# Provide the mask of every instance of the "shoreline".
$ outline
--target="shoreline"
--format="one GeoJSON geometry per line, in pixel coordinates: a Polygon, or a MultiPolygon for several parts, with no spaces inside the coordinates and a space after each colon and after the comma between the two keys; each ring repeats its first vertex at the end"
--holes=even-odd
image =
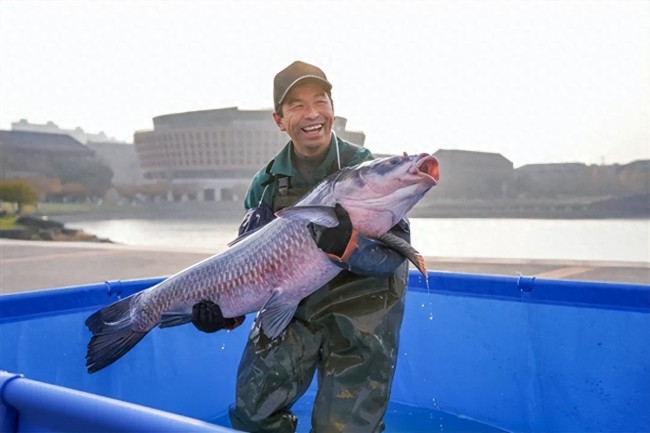
{"type": "MultiPolygon", "coordinates": [[[[493,200],[471,200],[441,199],[433,202],[429,201],[417,204],[408,214],[409,218],[467,218],[500,219],[554,219],[558,220],[593,219],[630,219],[639,220],[650,219],[650,204],[644,204],[643,198],[650,198],[650,196],[636,196],[623,199],[612,199],[595,202],[580,198],[571,199],[525,200],[497,199],[493,200]]],[[[32,213],[39,216],[44,216],[65,221],[116,219],[216,219],[230,221],[241,221],[245,213],[243,200],[223,202],[167,202],[130,204],[104,203],[100,204],[84,203],[41,203],[32,213]]]]}
{"type": "MultiPolygon", "coordinates": [[[[239,223],[244,215],[244,211],[238,212],[221,212],[217,210],[206,209],[198,212],[172,211],[165,211],[151,210],[144,212],[123,212],[103,211],[76,213],[33,213],[36,215],[67,223],[82,221],[94,221],[132,219],[142,220],[155,219],[170,220],[174,219],[187,220],[210,220],[239,223]]],[[[457,212],[449,210],[440,210],[436,212],[427,212],[413,211],[408,213],[406,218],[453,219],[521,219],[557,220],[650,220],[650,215],[644,215],[624,213],[597,213],[585,212],[563,213],[537,212],[511,212],[471,211],[457,212]]]]}

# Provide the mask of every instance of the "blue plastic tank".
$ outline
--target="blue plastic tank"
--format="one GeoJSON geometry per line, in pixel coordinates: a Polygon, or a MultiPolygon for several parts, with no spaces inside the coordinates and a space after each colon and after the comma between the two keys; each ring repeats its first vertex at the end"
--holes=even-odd
{"type": "MultiPolygon", "coordinates": [[[[388,432],[605,432],[649,431],[650,420],[650,286],[431,272],[428,289],[422,277],[411,272],[398,362],[390,404],[385,419],[388,432]]],[[[85,318],[100,307],[157,283],[160,278],[112,282],[0,296],[0,403],[0,428],[2,432],[145,431],[231,431],[226,409],[233,402],[237,364],[253,317],[235,331],[204,334],[189,326],[153,331],[118,362],[91,376],[85,370],[85,350],[90,334],[84,325],[85,318]]],[[[314,384],[294,408],[300,418],[298,432],[308,432],[314,384]]]]}

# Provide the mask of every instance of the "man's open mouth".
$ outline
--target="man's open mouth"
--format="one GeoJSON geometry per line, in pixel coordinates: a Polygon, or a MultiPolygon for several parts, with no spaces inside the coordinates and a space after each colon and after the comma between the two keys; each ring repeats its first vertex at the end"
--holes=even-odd
{"type": "Polygon", "coordinates": [[[318,124],[316,125],[312,125],[305,127],[301,128],[302,130],[303,131],[307,133],[317,132],[321,130],[323,128],[323,124],[318,124]]]}

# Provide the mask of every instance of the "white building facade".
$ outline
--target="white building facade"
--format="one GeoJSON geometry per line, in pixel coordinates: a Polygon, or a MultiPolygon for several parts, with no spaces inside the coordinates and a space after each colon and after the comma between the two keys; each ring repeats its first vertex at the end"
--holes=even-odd
{"type": "MultiPolygon", "coordinates": [[[[164,115],[153,118],[154,129],[134,133],[134,143],[145,179],[170,184],[167,200],[180,201],[186,200],[215,201],[241,199],[255,173],[269,162],[290,138],[279,129],[273,120],[271,110],[240,110],[236,107],[164,115]]],[[[345,131],[346,118],[339,118],[335,125],[336,132],[344,138],[362,146],[366,136],[362,133],[345,131]]]]}

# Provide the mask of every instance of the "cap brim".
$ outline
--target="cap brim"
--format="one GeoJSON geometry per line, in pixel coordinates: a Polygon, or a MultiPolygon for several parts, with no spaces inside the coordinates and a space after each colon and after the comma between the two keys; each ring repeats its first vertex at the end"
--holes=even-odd
{"type": "Polygon", "coordinates": [[[327,92],[331,92],[332,86],[330,82],[318,76],[314,75],[306,75],[297,79],[290,84],[286,89],[284,93],[283,93],[278,101],[278,106],[282,105],[286,97],[293,87],[294,87],[298,84],[304,81],[309,80],[314,80],[318,82],[323,85],[327,92]]]}

